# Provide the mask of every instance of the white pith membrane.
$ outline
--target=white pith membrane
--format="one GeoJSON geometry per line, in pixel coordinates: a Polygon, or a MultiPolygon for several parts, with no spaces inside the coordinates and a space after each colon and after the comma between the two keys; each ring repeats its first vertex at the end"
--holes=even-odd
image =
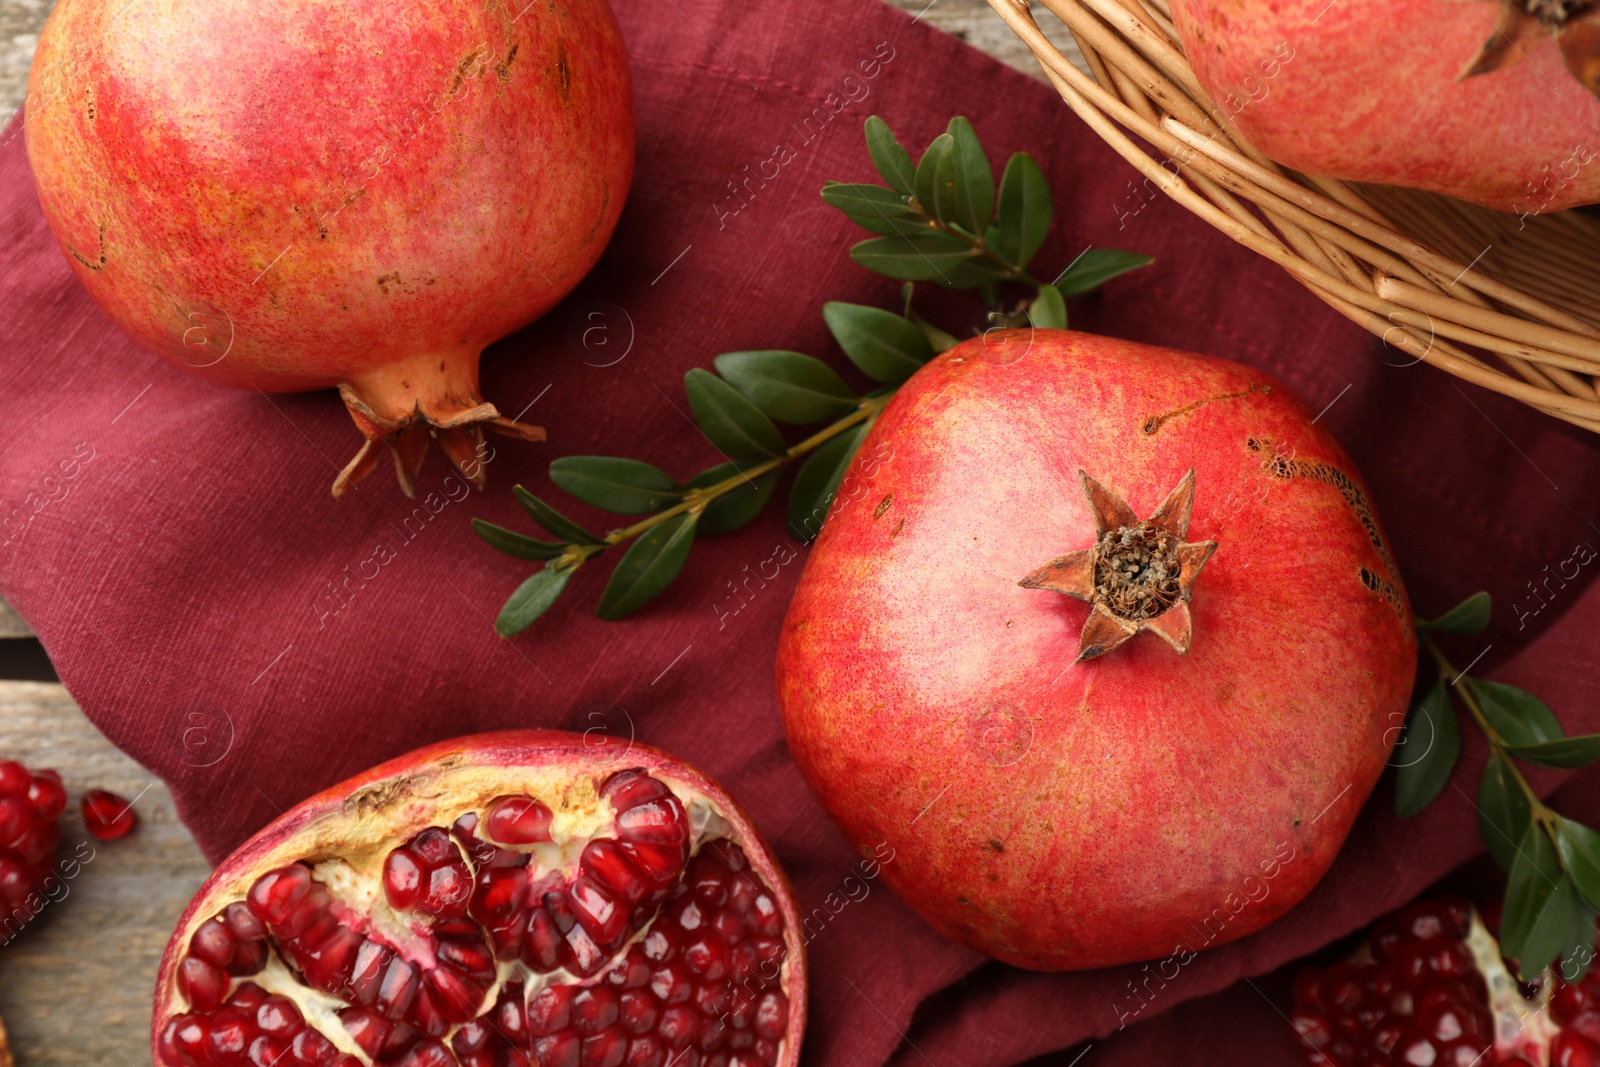
{"type": "Polygon", "coordinates": [[[1524,997],[1518,982],[1503,960],[1497,941],[1485,926],[1480,915],[1474,910],[1466,944],[1487,987],[1489,1009],[1494,1022],[1494,1046],[1497,1056],[1503,1059],[1519,1055],[1535,1067],[1547,1067],[1550,1043],[1561,1028],[1552,1021],[1547,1010],[1555,985],[1554,969],[1547,969],[1536,983],[1535,997],[1531,1000],[1524,997]]]}
{"type": "MultiPolygon", "coordinates": [[[[232,904],[245,901],[252,886],[267,873],[299,862],[334,898],[329,910],[348,929],[379,940],[423,971],[436,965],[432,917],[418,910],[402,911],[390,906],[384,887],[384,865],[390,854],[433,826],[449,832],[464,814],[478,815],[478,837],[498,849],[520,853],[535,861],[526,868],[530,885],[559,873],[570,886],[584,848],[596,838],[617,839],[616,810],[599,787],[628,764],[603,768],[481,766],[447,760],[425,768],[409,778],[388,778],[351,795],[340,810],[307,825],[214,892],[173,940],[187,947],[196,930],[232,904]],[[549,842],[519,845],[490,841],[486,823],[493,802],[509,797],[531,797],[550,808],[549,842]]],[[[347,1029],[337,1013],[360,1005],[309,986],[286,961],[277,937],[269,935],[267,963],[258,973],[230,977],[224,1002],[246,983],[294,1002],[306,1024],[366,1067],[375,1063],[347,1029]]],[[[544,989],[552,985],[596,986],[654,930],[672,899],[669,893],[644,925],[635,929],[587,979],[561,967],[541,974],[519,959],[500,960],[488,927],[473,917],[495,959],[496,974],[475,1015],[480,1019],[496,1010],[505,987],[521,983],[525,1008],[544,989]]],[[[714,801],[653,768],[636,768],[671,792],[683,807],[689,828],[688,854],[674,885],[682,882],[702,848],[720,841],[745,845],[714,801]]],[[[786,917],[781,937],[785,948],[777,976],[765,986],[791,995],[793,931],[786,917]]],[[[158,1026],[175,1016],[196,1010],[183,995],[174,969],[169,1010],[158,1026]]],[[[470,875],[481,869],[461,840],[450,836],[470,875]]],[[[464,1023],[452,1025],[438,1040],[448,1046],[464,1023]]],[[[778,1041],[780,1063],[789,1043],[787,1035],[778,1041]]],[[[767,883],[764,891],[776,901],[779,887],[767,883]]]]}

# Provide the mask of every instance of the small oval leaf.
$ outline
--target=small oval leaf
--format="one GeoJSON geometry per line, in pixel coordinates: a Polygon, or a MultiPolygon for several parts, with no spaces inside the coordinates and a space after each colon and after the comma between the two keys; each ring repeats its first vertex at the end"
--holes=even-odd
{"type": "Polygon", "coordinates": [[[793,424],[804,424],[840,418],[854,410],[859,399],[833,369],[821,361],[802,353],[776,350],[725,353],[716,357],[714,364],[719,373],[766,414],[777,421],[793,424]]]}
{"type": "Polygon", "coordinates": [[[1492,602],[1489,593],[1481,591],[1468,597],[1449,611],[1433,620],[1419,621],[1417,627],[1440,632],[1461,633],[1478,633],[1485,629],[1490,622],[1492,602]]]}
{"type": "Polygon", "coordinates": [[[861,242],[853,246],[850,253],[852,259],[865,268],[895,279],[916,281],[931,280],[944,281],[954,271],[973,257],[973,248],[947,233],[930,231],[917,235],[880,237],[861,242]]]}
{"type": "Polygon", "coordinates": [[[696,526],[695,515],[684,513],[655,525],[635,540],[616,567],[602,594],[597,611],[600,618],[610,621],[620,619],[643,605],[663,591],[680,572],[692,546],[696,526]]]}
{"type": "Polygon", "coordinates": [[[808,542],[816,537],[825,521],[835,495],[872,421],[868,420],[836,436],[816,449],[797,474],[791,490],[789,509],[789,529],[797,539],[808,542]]]}
{"type": "Polygon", "coordinates": [[[528,560],[547,560],[561,554],[568,546],[564,543],[538,540],[478,518],[473,518],[471,524],[480,537],[497,550],[513,557],[528,560]]]}
{"type": "MultiPolygon", "coordinates": [[[[756,517],[771,498],[780,478],[780,471],[774,470],[753,479],[742,479],[743,484],[725,492],[711,501],[702,513],[696,529],[702,534],[720,534],[738,529],[756,517]]],[[[689,482],[690,488],[706,488],[741,474],[734,464],[721,464],[698,475],[689,482]]]]}
{"type": "Polygon", "coordinates": [[[578,499],[609,512],[628,515],[647,514],[670,507],[681,500],[682,487],[666,473],[648,463],[619,457],[585,456],[567,456],[550,463],[550,478],[558,486],[578,499]]]}
{"type": "Polygon", "coordinates": [[[1524,976],[1537,975],[1558,956],[1566,940],[1580,902],[1576,888],[1562,870],[1558,853],[1542,825],[1530,822],[1518,844],[1508,875],[1501,922],[1501,948],[1506,956],[1518,958],[1519,969],[1524,976]]]}
{"type": "Polygon", "coordinates": [[[1600,834],[1585,825],[1561,818],[1557,825],[1557,847],[1565,867],[1582,894],[1591,906],[1600,907],[1600,834]]]}
{"type": "Polygon", "coordinates": [[[1563,738],[1564,732],[1558,720],[1546,705],[1530,693],[1502,683],[1466,678],[1460,683],[1469,687],[1477,700],[1486,720],[1509,746],[1533,746],[1563,738]]]}
{"type": "Polygon", "coordinates": [[[946,133],[938,136],[931,142],[918,163],[915,174],[915,195],[921,210],[943,223],[953,221],[955,208],[953,167],[951,157],[954,151],[953,137],[946,133]]]}
{"type": "Polygon", "coordinates": [[[1064,300],[1055,286],[1045,285],[1039,288],[1037,296],[1028,309],[1030,322],[1037,329],[1066,329],[1068,324],[1067,312],[1064,300]]]}
{"type": "Polygon", "coordinates": [[[909,194],[914,192],[915,170],[908,152],[901,146],[884,120],[874,114],[866,120],[864,127],[865,137],[870,156],[879,174],[889,185],[900,193],[909,194]]]}
{"type": "Polygon", "coordinates": [[[995,187],[992,169],[970,122],[964,117],[958,116],[950,120],[948,133],[952,139],[950,161],[954,222],[975,236],[983,235],[994,211],[995,187]]]}
{"type": "Polygon", "coordinates": [[[998,221],[998,250],[1011,264],[1024,268],[1032,259],[1047,236],[1052,221],[1053,209],[1050,189],[1042,171],[1029,154],[1020,152],[1012,156],[1003,173],[1000,184],[998,221]]]}
{"type": "Polygon", "coordinates": [[[1497,751],[1492,751],[1479,784],[1477,807],[1479,811],[1480,833],[1491,855],[1502,869],[1509,870],[1517,854],[1517,845],[1532,822],[1527,798],[1515,778],[1513,768],[1507,759],[1497,751]]]}
{"type": "Polygon", "coordinates": [[[513,493],[518,502],[531,517],[552,534],[573,543],[593,545],[601,544],[602,540],[559,513],[520,485],[514,485],[513,493]]]}
{"type": "Polygon", "coordinates": [[[730,459],[756,461],[777,457],[786,452],[781,435],[768,416],[729,383],[701,368],[692,368],[685,376],[685,388],[694,417],[710,441],[730,459]]]}
{"type": "Polygon", "coordinates": [[[1444,682],[1440,680],[1412,710],[1391,761],[1397,765],[1394,811],[1402,818],[1414,816],[1434,801],[1447,784],[1461,751],[1460,729],[1444,682]]]}
{"type": "Polygon", "coordinates": [[[1064,297],[1070,298],[1088,293],[1108,281],[1126,272],[1146,266],[1153,262],[1153,257],[1112,249],[1096,249],[1088,250],[1079,256],[1053,283],[1061,292],[1064,297]]]}
{"type": "Polygon", "coordinates": [[[923,332],[909,320],[886,310],[834,301],[824,305],[825,322],[845,353],[860,370],[876,381],[892,384],[904,381],[934,355],[933,350],[923,332]]]}
{"type": "Polygon", "coordinates": [[[547,565],[524,582],[506,601],[496,619],[495,628],[503,637],[510,637],[520,633],[540,617],[553,605],[567,585],[575,567],[557,568],[547,565]]]}
{"type": "Polygon", "coordinates": [[[1600,734],[1588,734],[1529,745],[1512,745],[1507,748],[1515,757],[1546,767],[1568,769],[1580,768],[1600,760],[1600,734]]]}

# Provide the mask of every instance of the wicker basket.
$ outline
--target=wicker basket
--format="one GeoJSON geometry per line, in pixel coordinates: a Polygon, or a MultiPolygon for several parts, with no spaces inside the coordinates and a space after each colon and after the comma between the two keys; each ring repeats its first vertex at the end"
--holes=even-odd
{"type": "Polygon", "coordinates": [[[1041,0],[1067,25],[1094,76],[1076,68],[1040,31],[1025,0],[988,1],[1033,52],[1068,105],[1155,186],[1229,236],[1279,264],[1334,308],[1409,356],[1592,431],[1600,429],[1600,221],[1575,211],[1520,217],[1413,190],[1348,183],[1292,173],[1233,136],[1209,117],[1218,112],[1192,73],[1172,25],[1167,0],[1041,0]]]}

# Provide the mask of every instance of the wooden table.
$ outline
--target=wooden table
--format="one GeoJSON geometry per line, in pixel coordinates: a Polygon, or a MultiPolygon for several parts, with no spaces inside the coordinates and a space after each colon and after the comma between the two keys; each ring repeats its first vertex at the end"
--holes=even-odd
{"type": "MultiPolygon", "coordinates": [[[[87,839],[75,805],[85,788],[105,787],[137,801],[139,828],[123,842],[95,843],[95,855],[60,904],[51,904],[23,937],[0,949],[0,1014],[9,1032],[18,1067],[148,1067],[151,989],[164,945],[180,913],[210,870],[176,816],[170,793],[152,775],[112,747],[86,719],[60,684],[0,680],[0,757],[59,770],[74,801],[63,821],[64,851],[87,839]]],[[[895,4],[1011,65],[1039,76],[1033,58],[982,0],[890,0],[895,4]]],[[[0,0],[0,120],[20,105],[36,35],[53,0],[0,0]]],[[[27,626],[0,600],[0,640],[27,637],[27,626]]],[[[1047,33],[1075,60],[1078,54],[1064,28],[1038,12],[1047,33]]]]}

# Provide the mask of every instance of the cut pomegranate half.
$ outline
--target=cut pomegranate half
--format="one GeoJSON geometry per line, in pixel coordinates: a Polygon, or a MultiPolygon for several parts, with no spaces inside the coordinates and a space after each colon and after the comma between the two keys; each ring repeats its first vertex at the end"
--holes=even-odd
{"type": "Polygon", "coordinates": [[[423,749],[325,792],[272,823],[219,867],[186,912],[167,950],[158,981],[153,1042],[157,1067],[216,1065],[485,1067],[793,1067],[798,1061],[806,1007],[804,942],[786,879],[732,798],[705,776],[653,749],[548,731],[524,731],[472,737],[423,749]]]}
{"type": "Polygon", "coordinates": [[[1517,981],[1514,970],[1503,958],[1489,926],[1497,924],[1497,905],[1488,907],[1488,922],[1465,899],[1445,898],[1414,903],[1376,921],[1352,957],[1325,969],[1307,968],[1295,979],[1291,1019],[1311,1067],[1364,1067],[1389,1064],[1406,1067],[1600,1067],[1600,974],[1593,970],[1571,985],[1552,967],[1530,984],[1517,981]]]}

